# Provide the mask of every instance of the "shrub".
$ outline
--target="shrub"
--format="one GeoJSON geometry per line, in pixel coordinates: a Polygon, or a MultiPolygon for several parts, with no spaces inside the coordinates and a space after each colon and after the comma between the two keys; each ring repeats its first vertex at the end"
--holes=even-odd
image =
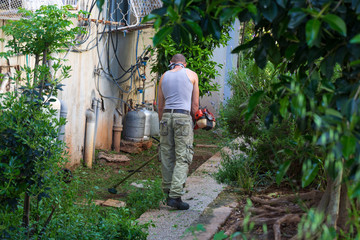
{"type": "Polygon", "coordinates": [[[220,111],[221,118],[219,124],[231,134],[248,136],[251,137],[255,137],[259,135],[265,118],[265,114],[269,106],[269,99],[263,99],[260,105],[256,109],[254,114],[250,120],[246,122],[246,115],[248,108],[248,101],[250,96],[254,93],[267,87],[275,71],[272,65],[268,64],[265,70],[258,68],[253,60],[244,57],[239,60],[241,63],[237,72],[232,72],[228,78],[228,85],[230,86],[232,93],[232,97],[227,100],[220,111]]]}

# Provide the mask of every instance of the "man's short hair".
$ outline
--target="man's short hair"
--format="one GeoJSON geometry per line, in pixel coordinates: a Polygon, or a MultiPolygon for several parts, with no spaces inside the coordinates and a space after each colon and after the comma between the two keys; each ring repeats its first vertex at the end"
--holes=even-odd
{"type": "Polygon", "coordinates": [[[180,54],[176,54],[172,57],[171,62],[176,63],[186,63],[186,57],[185,59],[184,55],[180,54]]]}

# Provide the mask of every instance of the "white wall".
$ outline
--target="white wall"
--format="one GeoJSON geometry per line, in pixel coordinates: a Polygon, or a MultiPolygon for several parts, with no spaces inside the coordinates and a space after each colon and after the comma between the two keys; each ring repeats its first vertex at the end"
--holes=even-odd
{"type": "Polygon", "coordinates": [[[218,63],[223,65],[222,69],[218,67],[217,69],[220,75],[215,78],[214,82],[216,82],[220,85],[219,92],[212,92],[212,96],[205,96],[200,99],[200,103],[202,107],[206,107],[216,116],[218,116],[219,111],[221,104],[231,97],[231,92],[229,87],[227,84],[227,80],[230,72],[236,69],[238,59],[236,54],[231,54],[231,52],[235,47],[239,45],[240,27],[240,23],[237,19],[233,25],[233,29],[230,33],[231,38],[226,46],[216,48],[213,56],[212,60],[218,63]]]}

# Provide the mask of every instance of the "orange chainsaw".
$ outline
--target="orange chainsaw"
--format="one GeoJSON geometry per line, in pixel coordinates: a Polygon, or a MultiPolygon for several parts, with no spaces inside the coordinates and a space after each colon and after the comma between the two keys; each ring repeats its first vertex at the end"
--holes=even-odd
{"type": "Polygon", "coordinates": [[[200,107],[198,111],[195,114],[195,119],[196,123],[194,128],[195,130],[199,128],[201,129],[208,130],[212,129],[214,128],[216,124],[214,115],[205,107],[203,108],[200,107]]]}

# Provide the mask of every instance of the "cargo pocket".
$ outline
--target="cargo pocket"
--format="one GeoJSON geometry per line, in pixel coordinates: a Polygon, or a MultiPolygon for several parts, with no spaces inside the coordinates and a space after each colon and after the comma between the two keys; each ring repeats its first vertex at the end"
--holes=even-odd
{"type": "Polygon", "coordinates": [[[194,153],[193,146],[194,145],[187,145],[187,150],[186,155],[187,163],[190,165],[192,162],[194,153]]]}
{"type": "Polygon", "coordinates": [[[168,134],[168,121],[166,120],[161,120],[160,123],[160,135],[163,136],[167,136],[168,134]]]}
{"type": "Polygon", "coordinates": [[[178,136],[188,136],[190,131],[191,124],[189,120],[175,120],[175,135],[178,136]]]}

